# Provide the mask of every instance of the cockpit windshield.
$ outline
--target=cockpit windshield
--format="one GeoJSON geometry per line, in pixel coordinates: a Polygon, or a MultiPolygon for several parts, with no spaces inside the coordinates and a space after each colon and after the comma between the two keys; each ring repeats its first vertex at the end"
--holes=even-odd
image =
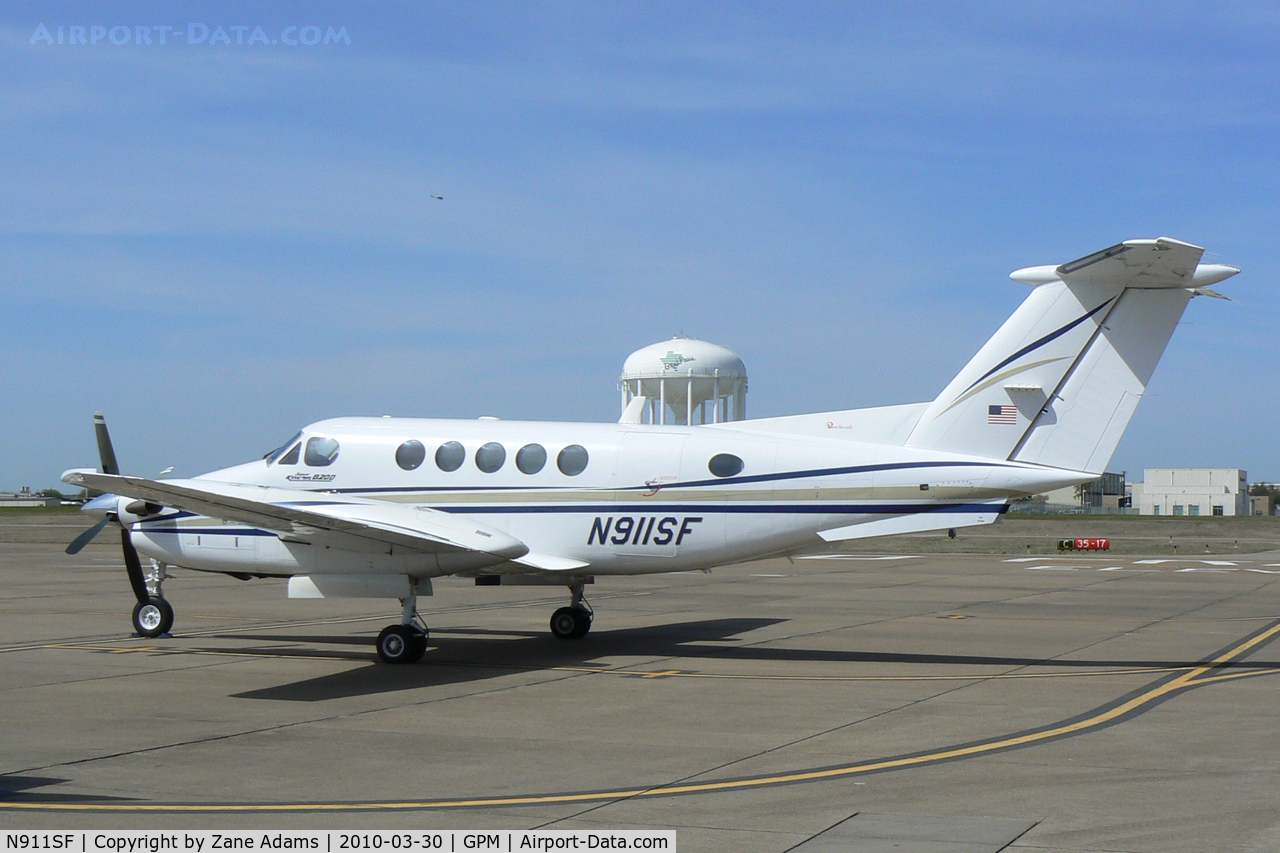
{"type": "Polygon", "coordinates": [[[287,441],[275,449],[267,453],[263,457],[269,465],[273,463],[283,454],[298,442],[303,433],[299,431],[287,441]]]}

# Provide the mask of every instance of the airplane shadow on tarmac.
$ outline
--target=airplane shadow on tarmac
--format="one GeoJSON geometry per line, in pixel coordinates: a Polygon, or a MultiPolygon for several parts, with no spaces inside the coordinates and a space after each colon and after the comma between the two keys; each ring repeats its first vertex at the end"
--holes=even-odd
{"type": "MultiPolygon", "coordinates": [[[[524,635],[481,629],[452,629],[433,636],[426,657],[417,665],[389,666],[376,661],[364,667],[287,684],[234,694],[234,698],[285,701],[318,701],[479,681],[522,671],[563,668],[605,669],[597,660],[620,657],[659,658],[663,667],[697,670],[695,660],[720,660],[769,663],[878,663],[926,665],[1072,668],[1185,669],[1203,665],[1204,661],[1072,659],[877,652],[774,647],[755,645],[725,645],[740,635],[787,620],[738,618],[705,620],[614,630],[599,630],[578,641],[560,641],[541,631],[524,635]]],[[[219,638],[275,643],[343,644],[369,648],[371,641],[365,638],[234,634],[219,638]]],[[[369,660],[373,652],[364,653],[341,652],[324,656],[338,660],[369,660]]],[[[1274,668],[1274,664],[1233,661],[1218,665],[1224,668],[1274,668]]],[[[285,658],[303,653],[296,648],[286,651],[276,647],[258,653],[285,658]]]]}

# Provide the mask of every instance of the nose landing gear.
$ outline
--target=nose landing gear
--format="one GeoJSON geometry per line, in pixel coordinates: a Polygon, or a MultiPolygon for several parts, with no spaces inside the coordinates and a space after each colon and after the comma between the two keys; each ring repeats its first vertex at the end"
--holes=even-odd
{"type": "MultiPolygon", "coordinates": [[[[137,636],[156,638],[168,634],[172,627],[175,615],[172,607],[163,596],[162,587],[163,581],[169,577],[166,564],[153,560],[150,570],[143,574],[139,565],[136,573],[140,579],[138,601],[132,612],[132,623],[137,636]]],[[[126,540],[126,562],[133,545],[126,540]]],[[[134,552],[132,562],[138,563],[136,552],[134,552]]],[[[132,580],[133,566],[130,566],[132,580]]]]}

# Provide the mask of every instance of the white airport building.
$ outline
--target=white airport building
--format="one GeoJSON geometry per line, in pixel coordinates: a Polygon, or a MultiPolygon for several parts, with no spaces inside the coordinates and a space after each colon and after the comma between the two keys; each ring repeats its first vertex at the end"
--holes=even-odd
{"type": "Polygon", "coordinates": [[[1144,473],[1144,481],[1139,489],[1134,489],[1135,502],[1141,515],[1186,516],[1248,516],[1251,512],[1246,471],[1236,468],[1217,469],[1205,468],[1147,468],[1144,473]]]}

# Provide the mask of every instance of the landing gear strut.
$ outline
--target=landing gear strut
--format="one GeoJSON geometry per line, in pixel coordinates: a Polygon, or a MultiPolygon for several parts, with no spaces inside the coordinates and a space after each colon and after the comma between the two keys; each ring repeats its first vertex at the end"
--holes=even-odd
{"type": "Polygon", "coordinates": [[[578,583],[569,587],[572,596],[571,605],[556,610],[549,621],[552,635],[561,640],[580,639],[586,636],[590,629],[593,619],[593,610],[584,598],[584,584],[578,583]]]}
{"type": "Polygon", "coordinates": [[[418,662],[424,655],[428,644],[428,628],[418,615],[416,610],[417,584],[413,585],[411,594],[402,600],[402,623],[386,627],[379,634],[376,647],[379,658],[384,662],[390,664],[406,664],[418,662]]]}

